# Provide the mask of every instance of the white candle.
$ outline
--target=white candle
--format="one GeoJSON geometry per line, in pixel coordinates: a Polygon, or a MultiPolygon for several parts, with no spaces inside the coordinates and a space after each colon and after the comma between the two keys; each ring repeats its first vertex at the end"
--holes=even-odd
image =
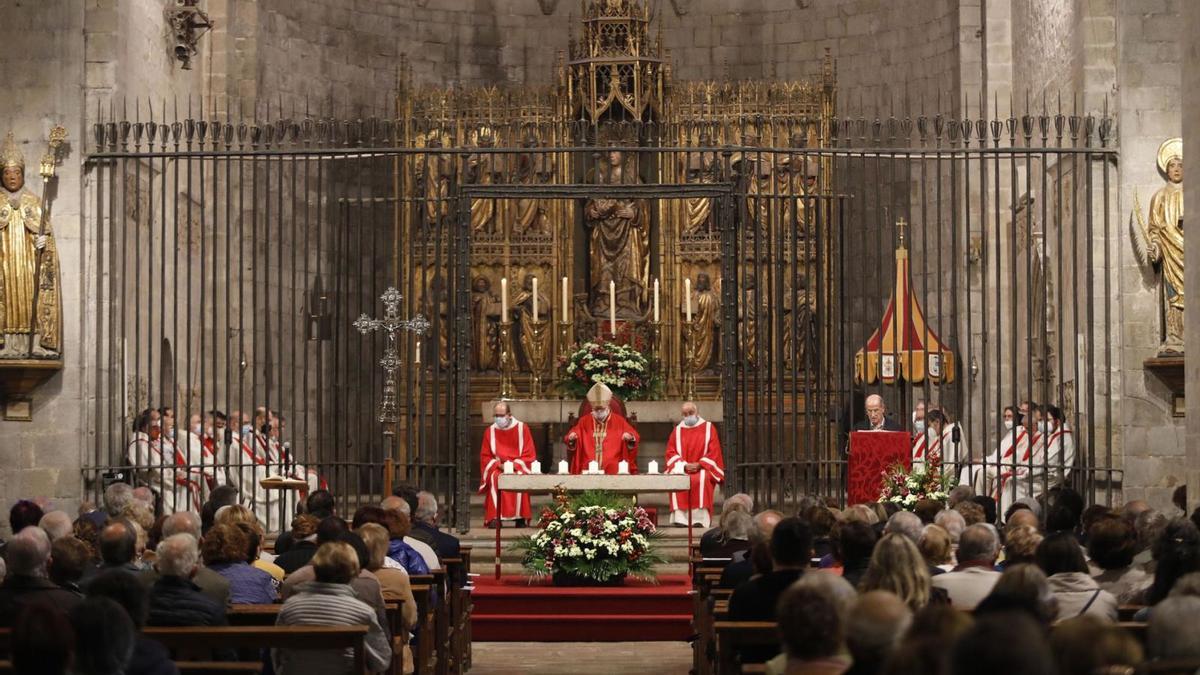
{"type": "Polygon", "coordinates": [[[535,474],[541,474],[542,472],[540,461],[534,460],[530,465],[530,473],[535,474]]]}
{"type": "Polygon", "coordinates": [[[532,280],[532,317],[534,322],[538,322],[538,280],[535,276],[532,280]]]}
{"type": "Polygon", "coordinates": [[[656,323],[660,321],[660,287],[659,280],[656,278],[654,282],[654,288],[653,307],[654,311],[653,316],[656,323]]]}
{"type": "Polygon", "coordinates": [[[510,474],[514,473],[514,463],[510,460],[506,460],[503,465],[503,473],[510,474]]]}
{"type": "Polygon", "coordinates": [[[501,321],[507,323],[508,321],[508,315],[507,278],[501,278],[501,296],[502,312],[501,321]]]}
{"type": "Polygon", "coordinates": [[[565,460],[561,460],[558,465],[558,474],[565,475],[569,473],[569,463],[565,460]]]}
{"type": "Polygon", "coordinates": [[[629,473],[629,466],[627,461],[620,461],[618,465],[618,474],[622,474],[624,475],[629,473]]]}
{"type": "Polygon", "coordinates": [[[568,308],[569,304],[568,297],[568,279],[565,275],[562,279],[562,310],[561,308],[562,322],[564,323],[568,323],[568,308]]]}
{"type": "Polygon", "coordinates": [[[687,323],[692,323],[691,286],[690,278],[685,278],[685,314],[687,323]]]}
{"type": "Polygon", "coordinates": [[[616,314],[615,291],[615,281],[610,280],[609,288],[610,294],[610,332],[614,338],[616,335],[616,314]]]}
{"type": "Polygon", "coordinates": [[[657,461],[651,460],[648,464],[648,468],[647,473],[652,474],[659,474],[659,469],[657,461]]]}
{"type": "Polygon", "coordinates": [[[415,345],[415,351],[414,364],[419,365],[421,362],[421,342],[418,338],[415,345]]]}
{"type": "Polygon", "coordinates": [[[598,464],[596,460],[590,460],[588,466],[588,473],[597,473],[599,469],[598,468],[598,464]]]}

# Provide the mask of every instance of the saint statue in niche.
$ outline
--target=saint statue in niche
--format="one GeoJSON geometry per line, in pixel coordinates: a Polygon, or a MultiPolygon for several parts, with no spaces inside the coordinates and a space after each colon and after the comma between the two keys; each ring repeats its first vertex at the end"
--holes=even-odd
{"type": "MultiPolygon", "coordinates": [[[[650,211],[647,200],[621,197],[598,197],[587,200],[584,211],[586,225],[589,230],[590,306],[594,315],[603,316],[608,314],[610,303],[610,281],[615,285],[616,312],[619,317],[636,318],[645,314],[650,265],[649,248],[650,211]]],[[[599,167],[591,173],[589,182],[599,185],[631,185],[640,183],[635,164],[627,160],[623,152],[609,149],[604,155],[599,167]]]]}

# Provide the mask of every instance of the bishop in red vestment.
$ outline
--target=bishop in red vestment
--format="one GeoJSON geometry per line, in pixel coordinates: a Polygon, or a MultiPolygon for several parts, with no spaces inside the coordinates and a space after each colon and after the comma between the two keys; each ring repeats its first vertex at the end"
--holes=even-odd
{"type": "Polygon", "coordinates": [[[691,476],[691,486],[689,490],[671,494],[672,522],[680,526],[699,524],[706,528],[710,526],[712,505],[716,486],[724,482],[724,463],[717,430],[712,423],[700,417],[695,402],[685,402],[681,409],[683,419],[675,428],[668,439],[664,465],[668,473],[681,471],[691,476]]]}
{"type": "Polygon", "coordinates": [[[611,409],[612,391],[606,386],[597,382],[588,392],[587,399],[592,408],[591,414],[581,417],[564,438],[570,458],[570,470],[572,474],[580,474],[588,469],[590,462],[596,461],[600,471],[606,474],[617,474],[621,460],[627,462],[629,474],[637,473],[637,451],[640,438],[633,426],[623,417],[611,409]]]}
{"type": "Polygon", "coordinates": [[[485,522],[489,527],[498,516],[503,521],[530,520],[531,512],[527,495],[519,492],[498,492],[498,477],[503,472],[505,462],[512,461],[513,473],[529,474],[531,463],[537,459],[532,435],[527,425],[512,416],[508,403],[501,401],[494,406],[494,423],[485,430],[481,450],[481,484],[478,491],[485,495],[485,522]]]}

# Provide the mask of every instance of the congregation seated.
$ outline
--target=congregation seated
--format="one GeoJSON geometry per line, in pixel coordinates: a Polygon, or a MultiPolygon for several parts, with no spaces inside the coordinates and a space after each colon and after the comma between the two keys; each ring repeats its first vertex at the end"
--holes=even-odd
{"type": "MultiPolygon", "coordinates": [[[[373,608],[359,599],[350,584],[360,574],[359,556],[351,545],[343,541],[323,543],[312,559],[313,580],[301,584],[282,606],[277,621],[279,626],[312,625],[366,625],[368,630],[364,645],[367,668],[373,673],[387,669],[392,657],[391,641],[373,608]]],[[[279,648],[272,650],[272,662],[277,675],[322,675],[352,672],[354,661],[351,653],[279,648]]]]}
{"type": "MultiPolygon", "coordinates": [[[[227,578],[203,565],[202,561],[189,581],[195,584],[206,597],[218,606],[224,608],[229,604],[230,592],[230,582],[227,578]]],[[[201,538],[202,518],[193,512],[179,512],[165,518],[162,529],[164,540],[179,534],[189,535],[199,545],[201,538]]],[[[152,587],[160,575],[155,565],[141,574],[142,582],[148,587],[152,587]]]]}
{"type": "Polygon", "coordinates": [[[748,539],[743,537],[740,547],[730,535],[731,518],[733,513],[741,513],[750,518],[751,512],[749,495],[737,494],[726,498],[722,504],[722,510],[718,520],[718,525],[704,532],[701,536],[699,543],[699,553],[701,557],[710,559],[731,558],[733,551],[749,549],[748,539]]]}
{"type": "Polygon", "coordinates": [[[412,525],[411,533],[413,537],[426,542],[433,548],[439,560],[460,558],[461,552],[461,543],[458,538],[440,529],[439,505],[435,495],[427,491],[418,491],[417,496],[417,508],[413,510],[411,519],[412,525]]]}
{"type": "Polygon", "coordinates": [[[783,514],[774,510],[767,510],[753,516],[752,521],[751,548],[725,566],[719,582],[720,587],[734,589],[751,578],[755,574],[762,574],[771,571],[770,542],[775,528],[783,519],[783,514]]]}
{"type": "Polygon", "coordinates": [[[74,650],[68,655],[72,672],[81,675],[104,675],[130,672],[138,634],[133,622],[120,604],[107,597],[95,596],[86,599],[70,610],[69,615],[74,637],[74,650]]]}
{"type": "Polygon", "coordinates": [[[772,563],[770,571],[754,577],[737,587],[730,598],[729,609],[729,619],[737,621],[774,620],[777,603],[784,590],[798,579],[809,565],[811,554],[811,532],[805,522],[798,518],[784,518],[775,527],[771,536],[769,549],[772,563]]]}
{"type": "Polygon", "coordinates": [[[1196,621],[1200,614],[1200,597],[1180,596],[1169,597],[1156,605],[1150,619],[1147,631],[1147,649],[1149,658],[1167,660],[1200,659],[1200,621],[1196,621]]]}
{"type": "Polygon", "coordinates": [[[287,575],[308,564],[318,548],[317,537],[317,531],[321,520],[311,513],[299,514],[292,522],[289,534],[290,542],[286,550],[278,554],[274,562],[287,575]]]}
{"type": "Polygon", "coordinates": [[[268,604],[274,602],[277,596],[276,582],[269,573],[254,567],[246,560],[251,540],[241,528],[227,524],[215,524],[204,536],[201,545],[201,553],[205,566],[228,580],[230,585],[229,603],[234,604],[268,604]]]}
{"type": "MultiPolygon", "coordinates": [[[[408,501],[395,495],[384,499],[378,507],[396,516],[389,530],[394,530],[392,546],[389,551],[389,557],[396,559],[412,574],[425,574],[441,568],[437,553],[429,543],[414,535],[412,524],[412,507],[408,501]],[[418,554],[426,568],[424,572],[417,571],[418,567],[414,561],[401,560],[400,557],[411,557],[399,543],[418,554]]],[[[430,537],[426,532],[418,532],[423,537],[430,537]]]]}
{"type": "Polygon", "coordinates": [[[122,570],[136,574],[148,568],[139,562],[137,550],[137,527],[133,522],[124,518],[120,518],[111,522],[102,529],[99,536],[99,544],[100,562],[94,573],[100,573],[110,570],[122,570]]]}
{"type": "Polygon", "coordinates": [[[850,611],[847,622],[847,647],[850,653],[852,664],[846,675],[875,675],[881,671],[912,622],[912,612],[902,600],[890,592],[877,590],[863,593],[850,611]]]}
{"type": "Polygon", "coordinates": [[[385,562],[393,562],[387,556],[390,536],[384,526],[376,523],[367,523],[356,529],[355,533],[362,539],[368,550],[368,563],[366,569],[378,579],[384,601],[400,601],[403,621],[406,628],[416,625],[417,615],[416,602],[412,592],[410,579],[407,571],[397,564],[388,567],[385,562]]]}
{"type": "MultiPolygon", "coordinates": [[[[1014,526],[1010,524],[1006,532],[1004,547],[1004,560],[997,565],[1002,570],[1014,565],[1036,562],[1035,555],[1037,549],[1044,537],[1037,531],[1036,526],[1024,525],[1019,525],[1014,526]]],[[[1027,510],[1022,513],[1029,513],[1027,510]]]]}
{"type": "Polygon", "coordinates": [[[48,577],[47,568],[51,551],[49,539],[45,532],[35,526],[27,526],[16,534],[4,548],[7,568],[5,578],[0,587],[0,626],[10,627],[22,609],[31,605],[52,607],[68,611],[80,602],[80,596],[53,583],[48,577]]]}
{"type": "Polygon", "coordinates": [[[82,597],[81,584],[84,576],[91,564],[91,552],[85,543],[68,534],[53,541],[51,548],[51,554],[48,566],[48,576],[53,583],[82,597]]]}
{"type": "Polygon", "coordinates": [[[149,605],[147,590],[135,573],[121,569],[109,569],[98,574],[88,585],[88,598],[104,597],[112,600],[122,607],[132,622],[135,632],[133,650],[125,672],[152,675],[166,675],[179,672],[163,644],[146,637],[141,631],[147,622],[149,605]]]}
{"type": "Polygon", "coordinates": [[[1036,555],[1038,565],[1047,576],[1050,589],[1057,602],[1056,621],[1086,614],[1115,622],[1118,618],[1116,597],[1102,589],[1090,574],[1081,550],[1073,534],[1064,530],[1047,536],[1038,547],[1036,555]]]}
{"type": "Polygon", "coordinates": [[[768,667],[768,673],[801,673],[805,675],[841,675],[851,666],[851,660],[844,647],[844,616],[840,613],[835,600],[826,592],[797,583],[788,588],[780,598],[777,609],[778,627],[782,649],[781,658],[773,660],[768,667]]]}
{"type": "Polygon", "coordinates": [[[1180,517],[1171,520],[1153,547],[1156,564],[1154,578],[1146,593],[1146,605],[1156,605],[1167,597],[1178,580],[1190,573],[1200,571],[1200,530],[1188,519],[1180,517]]]}
{"type": "Polygon", "coordinates": [[[261,544],[265,537],[265,530],[253,511],[241,505],[237,504],[219,509],[215,519],[216,523],[236,526],[240,529],[247,540],[247,562],[253,567],[269,574],[277,583],[281,581],[285,575],[284,570],[274,563],[274,556],[263,552],[261,544]]]}
{"type": "MultiPolygon", "coordinates": [[[[357,555],[356,575],[347,581],[356,598],[373,608],[381,625],[387,625],[385,603],[381,584],[379,580],[369,569],[369,551],[363,540],[356,534],[346,529],[345,522],[335,517],[322,521],[323,533],[319,537],[321,546],[331,543],[344,543],[357,555]],[[337,520],[341,525],[341,529],[325,526],[326,522],[337,520]]],[[[285,600],[299,592],[304,585],[316,579],[315,563],[312,561],[307,565],[301,568],[286,577],[280,589],[280,597],[285,600]]]]}
{"type": "Polygon", "coordinates": [[[1021,563],[1007,567],[996,582],[991,591],[976,606],[974,612],[976,616],[999,613],[1021,612],[1048,629],[1055,620],[1058,613],[1058,605],[1045,574],[1036,564],[1021,563]]]}
{"type": "Polygon", "coordinates": [[[880,590],[892,592],[913,611],[921,610],[932,600],[931,576],[916,545],[903,534],[891,533],[884,535],[875,546],[868,568],[860,583],[860,589],[865,592],[880,590]]]}
{"type": "Polygon", "coordinates": [[[192,580],[201,568],[197,541],[190,534],[180,533],[165,538],[157,547],[155,566],[157,577],[150,588],[147,626],[219,626],[228,624],[224,605],[216,602],[206,595],[192,580]]]}
{"type": "Polygon", "coordinates": [[[842,568],[842,576],[855,587],[859,585],[869,566],[871,556],[878,538],[874,527],[863,519],[842,521],[835,529],[835,555],[842,568]]]}
{"type": "MultiPolygon", "coordinates": [[[[324,488],[310,492],[305,501],[304,513],[297,516],[304,515],[310,516],[315,523],[334,514],[335,504],[332,493],[324,488]]],[[[277,557],[274,562],[288,573],[308,562],[316,548],[311,546],[311,551],[303,556],[303,562],[296,564],[291,561],[287,567],[278,559],[290,552],[299,540],[292,531],[288,530],[279,534],[275,541],[274,552],[277,557]]],[[[296,523],[293,519],[292,523],[293,529],[296,523]]]]}
{"type": "Polygon", "coordinates": [[[933,523],[922,526],[921,535],[918,541],[918,548],[929,570],[931,575],[941,574],[954,569],[953,550],[949,533],[943,528],[933,523]]]}
{"type": "Polygon", "coordinates": [[[967,611],[973,610],[992,589],[1000,575],[994,568],[999,549],[999,543],[994,528],[988,525],[977,524],[964,529],[960,538],[957,554],[957,564],[952,571],[934,577],[932,581],[933,586],[946,592],[952,605],[956,608],[967,611]]]}
{"type": "Polygon", "coordinates": [[[976,619],[973,625],[953,645],[950,655],[950,675],[1011,675],[1018,673],[1025,675],[1053,675],[1056,671],[1054,660],[1044,635],[1044,631],[1034,620],[1019,612],[990,614],[976,619]]]}
{"type": "Polygon", "coordinates": [[[1133,564],[1137,549],[1137,539],[1135,529],[1127,519],[1113,514],[1095,521],[1089,529],[1087,548],[1089,558],[1095,569],[1091,570],[1099,586],[1116,597],[1117,602],[1122,605],[1141,604],[1153,578],[1140,567],[1133,564]]]}
{"type": "Polygon", "coordinates": [[[1060,622],[1050,634],[1050,646],[1058,668],[1058,675],[1092,675],[1096,673],[1132,672],[1144,660],[1144,651],[1141,644],[1129,633],[1109,623],[1088,614],[1060,622]]]}

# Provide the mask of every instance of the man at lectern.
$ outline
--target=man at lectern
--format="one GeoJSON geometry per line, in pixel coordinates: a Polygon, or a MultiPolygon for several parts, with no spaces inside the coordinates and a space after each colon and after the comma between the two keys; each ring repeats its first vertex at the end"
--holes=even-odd
{"type": "Polygon", "coordinates": [[[891,418],[887,416],[887,409],[882,397],[877,394],[871,394],[865,398],[866,419],[859,422],[855,427],[854,431],[902,431],[901,426],[891,418]]]}
{"type": "Polygon", "coordinates": [[[640,438],[637,432],[625,418],[612,409],[613,393],[605,384],[597,383],[587,392],[587,400],[591,408],[590,414],[583,415],[563,439],[568,449],[571,473],[580,474],[589,469],[591,462],[595,462],[599,470],[606,474],[618,474],[620,462],[627,462],[628,473],[637,473],[637,451],[640,438]]]}
{"type": "Polygon", "coordinates": [[[498,479],[508,461],[512,463],[513,473],[525,474],[530,472],[530,464],[537,459],[532,435],[527,425],[513,417],[508,402],[500,401],[493,406],[494,422],[484,432],[481,451],[481,482],[479,490],[485,496],[485,527],[492,527],[497,516],[503,521],[517,521],[517,526],[529,521],[531,512],[527,496],[521,492],[506,492],[499,494],[498,479]]]}

